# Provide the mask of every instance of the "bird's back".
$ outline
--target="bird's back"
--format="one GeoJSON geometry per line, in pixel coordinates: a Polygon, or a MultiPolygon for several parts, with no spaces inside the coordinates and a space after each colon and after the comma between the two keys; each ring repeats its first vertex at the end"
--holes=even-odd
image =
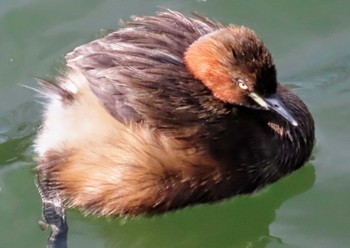
{"type": "Polygon", "coordinates": [[[92,90],[99,100],[110,114],[122,123],[138,122],[142,121],[154,127],[176,132],[180,128],[190,127],[202,120],[214,122],[228,112],[223,103],[213,97],[209,90],[198,80],[193,77],[187,70],[183,60],[184,54],[189,45],[202,36],[220,28],[221,24],[212,22],[204,18],[198,19],[188,18],[176,12],[168,11],[162,13],[155,17],[134,17],[133,21],[125,24],[126,27],[85,45],[80,46],[66,56],[68,67],[80,72],[86,77],[92,90]]]}

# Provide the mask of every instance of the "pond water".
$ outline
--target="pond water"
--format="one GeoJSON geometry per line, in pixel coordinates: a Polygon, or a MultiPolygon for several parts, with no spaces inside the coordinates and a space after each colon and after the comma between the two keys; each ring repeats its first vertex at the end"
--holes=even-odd
{"type": "Polygon", "coordinates": [[[350,159],[349,145],[350,141],[350,1],[318,1],[314,0],[276,1],[183,0],[179,1],[103,0],[62,0],[58,1],[36,0],[2,0],[0,6],[0,247],[44,247],[49,233],[40,231],[37,223],[40,218],[41,202],[34,184],[32,142],[40,122],[40,99],[35,97],[36,93],[22,85],[35,86],[35,77],[54,77],[62,67],[64,55],[78,45],[94,39],[106,30],[115,29],[120,19],[126,20],[131,15],[153,15],[159,6],[174,9],[189,14],[194,10],[225,23],[243,24],[252,28],[259,34],[273,54],[278,70],[279,80],[288,84],[308,105],[316,121],[317,143],[311,160],[299,171],[254,195],[231,199],[215,205],[201,205],[150,219],[141,217],[132,220],[86,217],[74,210],[68,211],[69,225],[69,247],[121,247],[125,248],[168,247],[211,247],[250,248],[305,247],[309,248],[336,247],[350,247],[350,199],[349,195],[350,159]]]}

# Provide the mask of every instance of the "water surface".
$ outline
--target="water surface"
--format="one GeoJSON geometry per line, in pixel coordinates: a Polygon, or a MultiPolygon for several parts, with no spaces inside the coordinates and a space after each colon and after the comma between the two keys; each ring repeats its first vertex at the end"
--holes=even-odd
{"type": "Polygon", "coordinates": [[[215,205],[203,205],[148,219],[140,217],[132,220],[85,217],[77,211],[68,211],[70,228],[69,237],[69,247],[121,247],[125,248],[168,247],[201,247],[260,248],[305,247],[309,248],[336,247],[350,247],[350,200],[349,196],[350,156],[349,148],[350,134],[350,28],[350,2],[340,1],[242,1],[216,0],[168,1],[154,0],[150,1],[92,0],[62,0],[58,1],[36,0],[2,0],[0,6],[0,247],[44,247],[48,233],[39,231],[37,222],[40,218],[41,202],[33,182],[34,178],[32,171],[34,164],[31,143],[40,123],[40,99],[35,97],[35,93],[21,85],[35,86],[35,77],[54,77],[63,67],[63,55],[78,45],[94,39],[107,30],[116,28],[119,20],[126,19],[131,15],[153,15],[158,6],[167,7],[189,14],[194,10],[225,23],[243,24],[253,28],[262,38],[273,54],[278,70],[280,82],[286,82],[307,103],[316,121],[317,141],[313,157],[304,168],[255,195],[231,199],[215,205]]]}

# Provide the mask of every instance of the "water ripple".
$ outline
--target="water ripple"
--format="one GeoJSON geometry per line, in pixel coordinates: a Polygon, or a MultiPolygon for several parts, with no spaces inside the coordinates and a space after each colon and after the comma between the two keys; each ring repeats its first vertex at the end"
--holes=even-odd
{"type": "Polygon", "coordinates": [[[3,116],[0,117],[0,168],[3,169],[13,164],[18,164],[14,162],[31,162],[32,160],[33,152],[31,146],[32,141],[34,136],[35,135],[39,120],[38,106],[32,102],[28,102],[21,105],[3,116]]]}

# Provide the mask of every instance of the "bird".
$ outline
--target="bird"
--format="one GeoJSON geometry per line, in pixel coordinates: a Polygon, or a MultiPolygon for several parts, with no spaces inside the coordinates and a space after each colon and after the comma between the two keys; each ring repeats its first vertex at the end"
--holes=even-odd
{"type": "Polygon", "coordinates": [[[227,26],[198,14],[188,17],[176,11],[165,9],[152,16],[134,16],[119,29],[79,47],[66,55],[66,71],[53,80],[39,79],[40,92],[47,99],[44,105],[42,124],[34,143],[37,156],[36,183],[43,202],[43,223],[53,227],[48,247],[65,247],[65,239],[68,228],[64,209],[76,208],[87,214],[102,216],[130,216],[159,214],[198,204],[213,203],[234,196],[253,193],[300,168],[310,158],[315,140],[315,125],[311,113],[301,99],[277,80],[276,68],[269,50],[255,32],[249,28],[232,24],[227,26]]]}

